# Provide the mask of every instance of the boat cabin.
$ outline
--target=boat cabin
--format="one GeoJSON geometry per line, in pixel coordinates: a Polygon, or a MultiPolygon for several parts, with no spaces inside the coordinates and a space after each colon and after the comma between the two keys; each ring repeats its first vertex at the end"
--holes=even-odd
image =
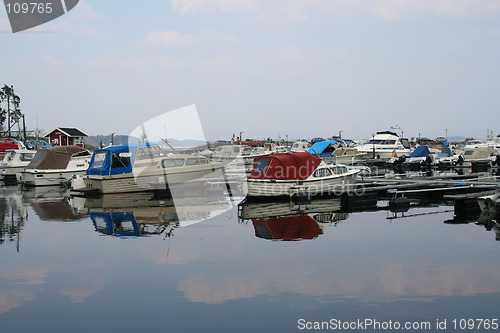
{"type": "Polygon", "coordinates": [[[128,145],[112,146],[97,150],[94,151],[89,167],[86,173],[88,175],[114,175],[127,173],[131,173],[135,162],[140,160],[155,159],[166,155],[162,149],[158,145],[144,144],[136,144],[132,145],[128,145]]]}

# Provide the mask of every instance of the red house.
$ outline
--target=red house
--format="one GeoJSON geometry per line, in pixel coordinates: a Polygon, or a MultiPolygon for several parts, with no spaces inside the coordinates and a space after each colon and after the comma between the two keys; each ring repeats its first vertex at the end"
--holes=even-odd
{"type": "Polygon", "coordinates": [[[55,128],[44,136],[45,137],[49,138],[49,143],[54,146],[60,146],[75,145],[84,148],[84,138],[88,136],[79,130],[75,128],[55,128]]]}

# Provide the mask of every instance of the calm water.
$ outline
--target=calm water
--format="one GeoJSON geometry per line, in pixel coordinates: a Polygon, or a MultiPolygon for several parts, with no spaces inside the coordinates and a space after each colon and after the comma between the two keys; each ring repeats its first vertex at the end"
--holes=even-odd
{"type": "MultiPolygon", "coordinates": [[[[189,198],[176,202],[176,210],[169,199],[152,199],[150,195],[120,196],[94,200],[73,199],[61,190],[48,188],[22,192],[15,187],[3,187],[0,197],[1,236],[0,253],[0,326],[2,332],[207,332],[294,332],[314,321],[334,323],[370,319],[382,322],[430,322],[435,332],[436,320],[447,321],[447,332],[454,332],[452,320],[469,319],[498,319],[500,302],[500,246],[491,217],[480,216],[475,222],[460,224],[443,223],[454,218],[453,205],[435,205],[413,208],[393,219],[394,213],[382,209],[363,212],[339,213],[340,202],[335,199],[314,201],[307,208],[307,214],[298,215],[296,205],[284,202],[247,205],[240,211],[233,202],[217,194],[207,199],[189,198]],[[277,220],[272,215],[284,216],[277,220]]],[[[366,327],[362,329],[342,330],[353,332],[383,332],[382,328],[366,327]]]]}

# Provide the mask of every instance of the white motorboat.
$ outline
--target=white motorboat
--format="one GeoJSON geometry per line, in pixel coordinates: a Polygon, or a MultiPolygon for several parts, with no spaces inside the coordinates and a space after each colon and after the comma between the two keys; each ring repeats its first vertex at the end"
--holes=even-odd
{"type": "Polygon", "coordinates": [[[494,155],[495,151],[494,147],[484,146],[480,146],[464,150],[462,154],[460,154],[457,160],[455,167],[470,167],[475,164],[477,165],[480,164],[489,165],[495,160],[496,156],[494,155]]]}
{"type": "Polygon", "coordinates": [[[16,173],[19,173],[25,170],[26,167],[31,161],[37,152],[35,150],[21,149],[13,149],[11,150],[7,150],[3,160],[0,163],[0,179],[5,183],[11,183],[13,184],[17,182],[16,173]]]}
{"type": "Polygon", "coordinates": [[[408,140],[400,137],[395,133],[390,131],[384,131],[378,132],[371,140],[364,144],[357,146],[358,152],[365,153],[368,158],[381,159],[388,160],[393,157],[408,156],[411,152],[408,140]]]}
{"type": "Polygon", "coordinates": [[[441,150],[436,156],[434,160],[433,165],[439,167],[451,167],[455,165],[457,163],[459,155],[455,154],[448,145],[445,145],[441,150]]]}
{"type": "Polygon", "coordinates": [[[214,153],[211,157],[212,162],[228,164],[225,171],[236,173],[243,173],[251,171],[254,163],[254,158],[263,156],[267,156],[277,152],[270,147],[267,150],[263,147],[253,147],[246,145],[223,145],[218,147],[217,147],[214,153]]]}
{"type": "Polygon", "coordinates": [[[315,195],[336,193],[342,186],[354,183],[360,170],[349,170],[346,166],[340,165],[330,165],[326,163],[320,158],[306,152],[299,153],[277,154],[256,158],[252,172],[247,181],[248,192],[246,196],[255,197],[271,197],[286,196],[291,197],[304,193],[311,195],[315,195]]]}
{"type": "Polygon", "coordinates": [[[87,150],[77,146],[58,146],[39,150],[23,172],[16,173],[17,181],[24,186],[39,186],[60,185],[69,183],[75,175],[81,175],[85,174],[91,159],[91,153],[87,150]]]}
{"type": "Polygon", "coordinates": [[[294,142],[291,148],[291,151],[294,152],[303,152],[307,151],[310,147],[311,146],[309,142],[301,140],[294,142]]]}
{"type": "Polygon", "coordinates": [[[424,166],[430,167],[434,162],[435,158],[435,154],[431,152],[428,146],[417,146],[414,150],[405,161],[404,164],[406,164],[410,170],[417,169],[424,166]]]}
{"type": "Polygon", "coordinates": [[[200,155],[169,155],[157,145],[143,144],[112,146],[95,151],[85,176],[76,178],[72,182],[72,191],[91,194],[129,193],[165,189],[170,185],[196,180],[212,172],[218,168],[222,168],[225,164],[214,164],[205,157],[200,155]]]}

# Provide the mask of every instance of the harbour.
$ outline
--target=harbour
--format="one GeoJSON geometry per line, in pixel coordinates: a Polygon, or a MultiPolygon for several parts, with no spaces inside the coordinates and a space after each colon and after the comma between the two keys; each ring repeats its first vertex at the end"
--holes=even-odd
{"type": "MultiPolygon", "coordinates": [[[[498,150],[491,148],[478,159],[475,153],[497,141],[458,144],[440,143],[441,149],[417,144],[394,146],[395,132],[384,131],[365,144],[337,137],[315,142],[297,141],[292,144],[278,141],[236,140],[175,149],[167,138],[156,142],[129,136],[126,144],[111,144],[92,147],[79,140],[80,147],[61,137],[65,133],[84,133],[74,128],[56,128],[57,140],[49,135],[44,148],[27,149],[21,140],[18,149],[5,149],[0,198],[0,258],[8,267],[0,273],[0,318],[7,331],[35,331],[33,323],[19,320],[19,316],[36,316],[51,321],[65,312],[73,319],[57,323],[58,329],[78,332],[115,330],[132,331],[139,329],[158,330],[167,320],[175,330],[204,331],[206,326],[219,325],[224,332],[239,324],[239,331],[252,332],[256,330],[297,331],[310,328],[338,329],[341,322],[363,322],[372,332],[394,322],[416,332],[423,327],[443,327],[445,322],[456,322],[464,308],[469,316],[489,318],[494,325],[498,300],[496,252],[500,243],[500,204],[498,150]],[[50,302],[51,308],[44,312],[38,303],[50,302]],[[111,328],[106,316],[114,318],[111,328]],[[188,321],[188,313],[198,314],[188,321]],[[251,309],[251,316],[241,309],[251,309]],[[371,153],[362,149],[370,145],[371,153]]],[[[140,130],[153,134],[143,126],[140,130]]]]}
{"type": "Polygon", "coordinates": [[[132,331],[138,329],[155,330],[166,325],[176,330],[202,331],[208,326],[216,325],[227,332],[236,326],[244,333],[257,330],[296,331],[299,320],[329,322],[332,318],[343,321],[371,318],[394,322],[450,320],[469,316],[495,318],[499,292],[496,282],[499,273],[496,264],[499,237],[498,214],[458,215],[452,201],[426,200],[413,202],[408,207],[392,208],[386,199],[370,198],[365,208],[358,202],[349,206],[339,198],[316,198],[307,202],[275,201],[234,204],[220,193],[173,203],[166,199],[153,199],[151,193],[111,195],[100,198],[76,198],[58,187],[40,187],[23,191],[15,186],[3,188],[0,199],[2,210],[2,239],[0,255],[4,267],[0,276],[3,297],[0,316],[4,328],[9,331],[30,331],[51,326],[50,321],[57,320],[59,330],[71,329],[78,332],[115,330],[132,331]],[[30,315],[37,315],[37,322],[19,320],[30,315]],[[69,316],[72,320],[61,320],[61,316],[69,316]],[[40,305],[50,301],[50,308],[40,305]],[[122,318],[111,322],[106,318],[122,318]],[[252,309],[250,314],[241,309],[252,309]]]}
{"type": "Polygon", "coordinates": [[[167,332],[370,332],[499,332],[500,158],[499,100],[500,6],[492,1],[434,1],[382,0],[371,2],[331,0],[177,0],[144,2],[76,0],[34,2],[5,0],[0,19],[1,53],[0,116],[0,331],[9,333],[44,332],[104,333],[167,332]]]}

